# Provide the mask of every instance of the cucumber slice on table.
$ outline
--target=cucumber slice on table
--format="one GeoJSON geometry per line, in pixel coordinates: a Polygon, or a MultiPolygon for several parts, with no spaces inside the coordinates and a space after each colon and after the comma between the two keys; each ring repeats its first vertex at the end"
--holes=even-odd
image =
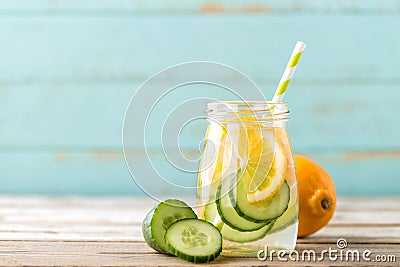
{"type": "Polygon", "coordinates": [[[160,203],[148,213],[143,222],[142,228],[142,232],[145,240],[148,245],[152,248],[162,253],[169,254],[173,254],[168,251],[166,244],[164,236],[167,229],[171,224],[179,220],[187,218],[197,218],[196,214],[193,211],[187,204],[179,200],[170,199],[160,203]]]}
{"type": "Polygon", "coordinates": [[[268,234],[274,223],[274,221],[271,222],[260,229],[254,231],[250,231],[242,232],[234,229],[225,224],[222,226],[221,233],[223,238],[230,241],[240,243],[244,243],[253,242],[259,240],[263,238],[268,234]]]}
{"type": "Polygon", "coordinates": [[[222,237],[220,231],[213,225],[205,220],[195,219],[183,219],[172,224],[167,230],[165,236],[165,240],[169,251],[170,251],[176,256],[184,260],[195,263],[201,263],[208,262],[216,258],[222,252],[222,237]]]}
{"type": "Polygon", "coordinates": [[[231,228],[240,231],[252,231],[257,230],[265,226],[269,221],[261,222],[261,223],[250,221],[242,217],[238,214],[233,206],[228,193],[221,197],[222,188],[222,184],[217,191],[216,204],[218,212],[223,222],[231,228]]]}
{"type": "Polygon", "coordinates": [[[235,189],[231,190],[229,194],[232,205],[240,216],[250,221],[257,222],[261,222],[271,220],[276,218],[282,215],[285,211],[287,209],[290,198],[290,190],[289,186],[286,181],[284,182],[279,190],[272,199],[265,201],[257,203],[249,203],[247,197],[248,182],[244,179],[241,179],[236,186],[235,189]]]}
{"type": "Polygon", "coordinates": [[[292,225],[297,222],[298,216],[298,208],[296,205],[292,205],[278,218],[277,218],[273,226],[269,232],[271,234],[282,230],[292,225]]]}

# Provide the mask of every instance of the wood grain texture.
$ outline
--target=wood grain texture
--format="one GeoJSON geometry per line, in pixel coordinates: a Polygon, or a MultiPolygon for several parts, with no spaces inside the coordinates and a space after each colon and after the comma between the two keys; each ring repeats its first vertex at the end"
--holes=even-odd
{"type": "Polygon", "coordinates": [[[399,15],[362,14],[303,14],[205,15],[113,16],[1,16],[0,32],[4,49],[0,49],[0,54],[3,64],[0,65],[0,84],[52,82],[56,83],[94,81],[114,81],[139,79],[145,79],[164,68],[178,63],[199,60],[220,62],[238,68],[254,79],[267,79],[277,84],[294,44],[299,38],[309,44],[296,75],[296,81],[319,82],[373,82],[400,81],[396,69],[400,56],[397,48],[400,44],[400,39],[393,34],[400,22],[399,15]],[[25,47],[29,42],[29,50],[25,47]]]}
{"type": "MultiPolygon", "coordinates": [[[[0,86],[0,124],[8,131],[0,131],[0,143],[1,151],[13,151],[23,148],[27,151],[75,152],[80,150],[121,151],[122,143],[122,127],[126,108],[131,98],[144,80],[119,83],[94,84],[86,83],[75,85],[36,85],[0,86]]],[[[400,129],[393,116],[400,113],[400,98],[387,96],[396,96],[399,87],[394,84],[379,85],[379,94],[377,94],[377,84],[309,84],[293,81],[292,89],[285,100],[289,102],[290,120],[287,125],[294,150],[326,152],[367,151],[400,151],[400,141],[397,134],[400,129]]],[[[169,116],[169,112],[181,105],[183,101],[201,97],[207,98],[202,102],[194,102],[196,110],[191,112],[195,117],[204,115],[205,103],[213,98],[224,100],[235,98],[231,93],[210,85],[193,85],[183,87],[163,97],[163,102],[157,105],[157,114],[152,114],[150,126],[154,126],[153,131],[146,131],[146,143],[149,148],[159,148],[161,134],[166,136],[170,142],[165,145],[176,146],[177,134],[176,129],[183,126],[172,121],[180,121],[184,116],[177,111],[169,116]],[[162,128],[162,122],[169,120],[167,126],[162,128]]],[[[181,148],[185,150],[196,150],[205,133],[206,121],[187,125],[188,133],[178,140],[181,148]]],[[[268,95],[273,95],[274,83],[262,82],[257,85],[268,95]]],[[[138,140],[135,146],[141,146],[138,140]]]]}
{"type": "MultiPolygon", "coordinates": [[[[113,195],[128,194],[144,194],[131,177],[126,167],[122,153],[113,151],[109,152],[90,151],[86,152],[68,151],[63,150],[54,152],[8,152],[0,153],[0,170],[3,174],[1,178],[3,180],[0,192],[54,194],[109,194],[113,195]]],[[[384,153],[329,153],[309,152],[301,150],[295,152],[309,156],[326,168],[333,178],[336,186],[336,190],[339,195],[381,195],[385,194],[398,195],[398,189],[399,158],[398,154],[384,153]]],[[[175,168],[165,162],[165,157],[161,154],[152,154],[151,159],[160,173],[167,179],[179,185],[195,186],[197,179],[196,173],[191,174],[178,172],[175,168]]],[[[149,169],[142,166],[146,159],[146,155],[136,154],[137,164],[135,169],[139,174],[137,178],[147,177],[147,181],[153,182],[152,192],[158,194],[176,196],[175,192],[166,192],[163,187],[157,186],[161,178],[149,174],[149,169]]],[[[181,157],[177,156],[174,161],[179,164],[185,165],[181,157]]],[[[193,169],[198,167],[192,164],[193,169]]],[[[195,195],[195,189],[191,194],[195,195]]]]}
{"type": "MultiPolygon", "coordinates": [[[[105,266],[193,266],[188,263],[169,256],[162,255],[153,251],[144,243],[140,227],[142,219],[155,202],[148,198],[118,197],[62,197],[12,196],[0,195],[0,266],[7,266],[105,266]]],[[[390,262],[383,266],[394,266],[400,259],[400,228],[399,197],[368,198],[362,197],[339,198],[336,213],[329,225],[319,232],[309,237],[298,240],[296,249],[299,253],[314,249],[318,258],[324,249],[337,249],[336,242],[339,237],[347,240],[349,249],[363,251],[367,249],[372,252],[371,259],[378,255],[394,255],[396,262],[390,262]]],[[[308,266],[327,264],[334,266],[355,266],[376,265],[376,262],[354,262],[332,261],[326,256],[323,261],[315,262],[306,261],[290,262],[280,262],[276,257],[272,262],[268,261],[268,266],[308,266]]],[[[251,258],[229,258],[221,256],[209,265],[214,266],[244,266],[266,264],[251,258]]],[[[189,198],[185,200],[192,203],[194,198],[189,198]]]]}
{"type": "Polygon", "coordinates": [[[12,1],[2,1],[0,4],[1,11],[12,12],[26,14],[25,12],[33,13],[38,12],[44,14],[59,12],[98,12],[123,14],[139,12],[164,13],[180,13],[185,14],[193,12],[210,13],[232,12],[251,13],[290,12],[349,12],[354,13],[361,12],[394,13],[398,12],[399,2],[396,0],[385,0],[381,2],[377,2],[372,0],[364,1],[357,0],[345,1],[334,1],[322,0],[317,2],[310,0],[305,0],[301,1],[295,0],[282,1],[264,0],[240,0],[236,1],[222,0],[207,1],[207,0],[186,1],[172,0],[174,1],[150,0],[138,0],[134,1],[122,0],[115,2],[107,0],[81,0],[77,1],[59,0],[45,1],[47,0],[32,0],[28,2],[21,0],[16,0],[12,1]]]}
{"type": "MultiPolygon", "coordinates": [[[[58,242],[35,242],[34,246],[28,243],[19,250],[13,251],[12,244],[9,249],[7,244],[4,246],[12,252],[4,252],[0,261],[3,266],[29,266],[33,263],[37,266],[68,266],[72,265],[77,266],[199,266],[185,262],[173,257],[167,256],[156,253],[146,248],[144,244],[128,242],[120,243],[114,243],[96,244],[94,247],[87,243],[77,242],[70,242],[66,243],[58,242]],[[55,247],[59,251],[49,251],[45,249],[48,247],[55,247]],[[114,251],[116,247],[123,247],[125,248],[114,251]],[[95,248],[101,245],[101,249],[95,248]],[[65,252],[59,252],[62,248],[65,252]],[[40,251],[43,249],[47,251],[40,251]]],[[[377,262],[345,262],[331,261],[328,259],[315,263],[307,261],[291,262],[281,262],[276,259],[272,261],[263,262],[256,259],[248,258],[229,258],[221,256],[214,261],[201,266],[259,266],[267,263],[270,266],[319,266],[323,265],[336,266],[376,266],[377,262]]],[[[376,254],[371,257],[378,255],[396,255],[396,262],[383,263],[379,266],[395,266],[399,259],[398,243],[395,247],[392,245],[379,245],[367,246],[364,244],[359,245],[353,245],[352,249],[363,251],[367,249],[373,250],[376,254]]],[[[330,246],[335,248],[335,240],[333,239],[325,244],[311,245],[305,245],[299,244],[298,249],[300,253],[305,250],[314,249],[318,258],[322,250],[330,246]]]]}
{"type": "MultiPolygon", "coordinates": [[[[396,120],[400,111],[399,93],[400,79],[398,70],[400,39],[396,33],[400,24],[400,4],[398,0],[374,1],[320,1],[224,0],[172,1],[49,0],[16,1],[0,1],[0,133],[0,192],[12,193],[81,194],[142,194],[138,187],[132,183],[121,155],[121,130],[125,109],[131,97],[143,81],[159,70],[178,63],[196,60],[215,61],[230,65],[242,71],[255,80],[268,97],[272,95],[296,39],[304,40],[308,46],[286,99],[290,103],[291,119],[288,126],[295,152],[312,156],[333,174],[339,194],[400,194],[398,183],[400,142],[397,134],[400,130],[396,120]]],[[[186,153],[196,154],[198,142],[204,135],[204,125],[199,124],[192,127],[180,144],[186,153]]],[[[148,139],[152,148],[156,150],[160,132],[154,129],[148,139]]],[[[181,97],[194,98],[194,93],[182,93],[181,97]]],[[[166,136],[175,140],[176,136],[167,130],[166,136]]],[[[166,108],[177,105],[170,98],[166,108]]],[[[220,93],[215,93],[220,98],[232,98],[220,93]]],[[[172,177],[182,178],[179,174],[173,173],[172,177]]],[[[161,117],[155,119],[155,123],[162,121],[161,117]]],[[[158,161],[163,167],[167,163],[158,161]]]]}

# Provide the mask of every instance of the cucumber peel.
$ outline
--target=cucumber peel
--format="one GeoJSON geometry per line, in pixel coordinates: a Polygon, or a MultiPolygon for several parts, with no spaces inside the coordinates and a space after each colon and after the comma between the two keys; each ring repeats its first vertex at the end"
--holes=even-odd
{"type": "Polygon", "coordinates": [[[162,253],[167,254],[172,254],[168,249],[164,238],[166,231],[170,225],[179,220],[187,218],[197,218],[196,214],[193,211],[187,204],[182,201],[174,199],[169,199],[160,203],[147,214],[143,222],[142,227],[142,232],[145,240],[148,245],[155,250],[162,253]]]}
{"type": "Polygon", "coordinates": [[[182,219],[172,224],[167,230],[165,236],[165,240],[169,251],[176,256],[184,260],[195,263],[205,263],[213,260],[222,252],[222,237],[220,231],[212,224],[204,220],[198,219],[182,219]]]}
{"type": "Polygon", "coordinates": [[[269,232],[273,226],[274,222],[274,221],[270,222],[270,223],[259,229],[254,231],[250,231],[242,232],[244,231],[239,231],[230,227],[229,225],[225,224],[222,226],[221,233],[223,238],[230,241],[238,243],[244,243],[253,242],[261,239],[265,237],[269,232]]]}
{"type": "Polygon", "coordinates": [[[278,218],[277,218],[273,226],[269,232],[269,234],[275,233],[285,229],[290,226],[297,222],[298,218],[298,208],[296,205],[292,205],[278,218]]]}
{"type": "Polygon", "coordinates": [[[286,210],[288,206],[290,198],[290,189],[288,184],[285,180],[284,182],[279,190],[272,199],[263,202],[255,203],[249,203],[247,198],[247,194],[248,182],[244,179],[240,179],[235,188],[228,193],[230,197],[232,205],[238,214],[242,217],[250,221],[257,222],[269,221],[277,218],[283,214],[286,210]]]}
{"type": "Polygon", "coordinates": [[[239,231],[254,231],[264,227],[269,221],[261,222],[256,222],[250,221],[243,217],[242,217],[237,213],[230,200],[229,194],[227,193],[223,196],[221,195],[222,189],[222,184],[217,191],[216,204],[218,212],[222,221],[229,226],[229,227],[239,231]]]}

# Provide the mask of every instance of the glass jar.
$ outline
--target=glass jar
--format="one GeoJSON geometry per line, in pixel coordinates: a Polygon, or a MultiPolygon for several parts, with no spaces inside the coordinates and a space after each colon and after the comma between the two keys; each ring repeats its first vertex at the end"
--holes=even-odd
{"type": "Polygon", "coordinates": [[[298,212],[297,182],[293,157],[291,147],[285,126],[288,119],[288,108],[286,103],[258,102],[212,102],[207,105],[207,119],[209,123],[205,139],[205,144],[199,169],[197,196],[199,217],[212,223],[221,230],[223,241],[223,250],[222,255],[231,256],[255,256],[275,254],[282,250],[288,253],[295,248],[297,236],[298,212]]]}

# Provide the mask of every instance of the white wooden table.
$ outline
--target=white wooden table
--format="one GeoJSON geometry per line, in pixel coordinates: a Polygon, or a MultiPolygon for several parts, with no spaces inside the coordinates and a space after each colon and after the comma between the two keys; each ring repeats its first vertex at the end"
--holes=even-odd
{"type": "MultiPolygon", "coordinates": [[[[0,197],[0,266],[111,266],[185,266],[192,265],[174,257],[162,255],[153,251],[144,243],[141,231],[141,222],[147,212],[154,206],[154,202],[147,198],[121,197],[66,197],[4,196],[0,197]]],[[[330,247],[337,249],[336,243],[338,238],[345,238],[349,249],[363,251],[368,248],[372,253],[371,260],[377,255],[395,256],[396,262],[378,263],[387,266],[400,266],[400,197],[360,198],[344,198],[339,198],[337,210],[333,219],[329,225],[315,235],[299,240],[296,248],[300,253],[305,250],[315,249],[318,257],[321,251],[330,247]]],[[[299,261],[295,262],[283,262],[276,260],[264,262],[251,258],[229,258],[221,256],[209,265],[238,266],[258,265],[279,266],[284,265],[303,266],[328,264],[341,266],[346,265],[377,265],[377,262],[367,262],[362,259],[358,262],[331,261],[327,256],[322,262],[299,261]]]]}

